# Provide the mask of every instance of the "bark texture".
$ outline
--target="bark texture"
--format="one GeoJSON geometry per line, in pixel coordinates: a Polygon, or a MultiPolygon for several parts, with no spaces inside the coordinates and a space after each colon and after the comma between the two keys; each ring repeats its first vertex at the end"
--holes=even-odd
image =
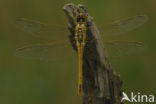
{"type": "Polygon", "coordinates": [[[121,104],[122,90],[121,91],[122,82],[120,79],[119,75],[116,74],[113,70],[109,61],[108,55],[107,54],[100,36],[99,31],[96,26],[94,22],[92,17],[88,14],[86,8],[82,5],[77,5],[70,3],[71,4],[66,4],[63,8],[64,11],[68,18],[69,22],[69,29],[71,33],[69,36],[72,45],[75,50],[77,50],[75,44],[73,43],[74,33],[74,28],[76,24],[75,18],[77,14],[81,13],[85,13],[87,16],[87,27],[88,25],[87,33],[88,41],[84,50],[83,62],[83,104],[121,104]]]}

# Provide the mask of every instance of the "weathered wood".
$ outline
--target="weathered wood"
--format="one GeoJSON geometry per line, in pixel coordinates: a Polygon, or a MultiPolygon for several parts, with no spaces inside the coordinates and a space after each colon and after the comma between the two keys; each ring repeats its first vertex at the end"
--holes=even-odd
{"type": "Polygon", "coordinates": [[[83,62],[83,104],[121,104],[122,91],[121,90],[122,82],[120,79],[119,75],[118,75],[113,71],[111,66],[105,49],[98,30],[94,22],[93,23],[93,18],[88,14],[86,8],[82,5],[77,5],[70,3],[72,4],[66,4],[63,8],[68,18],[69,22],[69,29],[71,33],[71,34],[69,37],[71,41],[73,47],[76,51],[76,47],[74,43],[73,44],[74,31],[73,27],[74,28],[76,24],[75,18],[78,13],[85,13],[87,16],[87,23],[88,25],[87,36],[89,39],[86,46],[84,51],[83,62]]]}

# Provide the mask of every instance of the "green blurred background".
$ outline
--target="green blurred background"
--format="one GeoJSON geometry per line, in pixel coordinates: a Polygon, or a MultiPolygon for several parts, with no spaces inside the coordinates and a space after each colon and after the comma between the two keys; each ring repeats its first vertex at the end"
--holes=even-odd
{"type": "Polygon", "coordinates": [[[156,28],[155,30],[156,24],[156,0],[80,0],[39,0],[0,0],[0,14],[1,12],[0,21],[0,104],[74,104],[81,104],[81,98],[77,96],[77,63],[76,59],[52,63],[36,60],[27,60],[16,57],[13,54],[16,48],[19,46],[30,43],[42,42],[47,40],[39,39],[15,29],[12,23],[16,17],[22,17],[35,20],[40,21],[51,24],[67,25],[67,19],[62,9],[63,5],[70,2],[77,3],[81,3],[85,5],[87,9],[91,16],[93,16],[96,23],[98,25],[111,22],[115,20],[139,14],[145,14],[149,16],[149,21],[145,24],[139,28],[122,36],[113,38],[119,40],[136,40],[141,41],[148,45],[148,49],[144,52],[137,54],[129,56],[122,57],[115,59],[111,59],[111,63],[115,71],[120,75],[123,82],[123,91],[130,95],[130,92],[145,94],[151,94],[156,95],[156,67],[155,69],[156,61],[156,28]]]}

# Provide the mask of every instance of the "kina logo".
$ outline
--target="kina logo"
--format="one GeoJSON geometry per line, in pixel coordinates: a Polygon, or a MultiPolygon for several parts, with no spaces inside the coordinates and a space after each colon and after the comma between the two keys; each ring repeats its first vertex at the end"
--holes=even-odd
{"type": "Polygon", "coordinates": [[[149,103],[153,103],[154,101],[154,95],[151,94],[151,95],[142,94],[139,92],[136,94],[132,92],[131,91],[131,95],[129,96],[124,92],[123,91],[123,96],[121,100],[121,102],[126,102],[124,101],[133,102],[139,102],[143,103],[144,102],[149,103]]]}

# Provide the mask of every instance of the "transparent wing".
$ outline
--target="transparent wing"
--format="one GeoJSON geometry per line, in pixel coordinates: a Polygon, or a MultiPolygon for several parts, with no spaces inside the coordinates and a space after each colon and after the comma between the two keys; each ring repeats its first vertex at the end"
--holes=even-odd
{"type": "Polygon", "coordinates": [[[120,20],[108,25],[104,25],[100,27],[99,27],[101,34],[102,35],[104,36],[109,35],[107,36],[112,35],[118,35],[126,33],[133,30],[142,25],[148,20],[148,16],[144,15],[138,15],[136,16],[131,17],[124,19],[120,20]]]}
{"type": "Polygon", "coordinates": [[[112,41],[110,42],[105,42],[104,45],[106,47],[106,51],[107,50],[110,57],[118,57],[137,53],[144,51],[147,47],[146,45],[141,42],[127,41],[112,41]]]}
{"type": "Polygon", "coordinates": [[[17,18],[14,23],[16,27],[23,31],[24,32],[31,34],[38,37],[42,37],[53,36],[55,34],[63,34],[68,33],[68,31],[67,27],[59,25],[49,25],[41,23],[36,21],[30,20],[23,18],[17,18]]]}
{"type": "Polygon", "coordinates": [[[76,57],[75,54],[75,53],[72,48],[69,42],[65,41],[63,42],[57,42],[41,44],[37,44],[24,46],[20,48],[16,49],[15,54],[16,56],[21,57],[27,59],[35,59],[44,60],[51,61],[55,61],[59,60],[59,61],[63,60],[66,61],[64,60],[68,61],[70,59],[74,59],[76,57]]]}

